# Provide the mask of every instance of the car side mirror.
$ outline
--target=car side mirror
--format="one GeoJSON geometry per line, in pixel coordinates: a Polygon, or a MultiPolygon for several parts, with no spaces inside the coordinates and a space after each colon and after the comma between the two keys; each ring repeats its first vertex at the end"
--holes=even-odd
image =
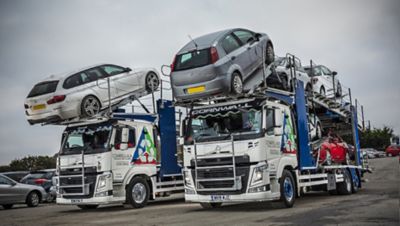
{"type": "Polygon", "coordinates": [[[129,72],[133,70],[132,69],[128,67],[126,67],[125,70],[125,72],[129,72]]]}
{"type": "Polygon", "coordinates": [[[262,34],[258,33],[256,33],[255,36],[256,41],[259,41],[262,36],[262,34]]]}
{"type": "Polygon", "coordinates": [[[253,37],[250,37],[247,41],[247,43],[251,44],[255,42],[257,40],[253,37]]]}
{"type": "Polygon", "coordinates": [[[333,76],[336,76],[337,74],[336,70],[335,72],[334,70],[332,73],[333,76]]]}

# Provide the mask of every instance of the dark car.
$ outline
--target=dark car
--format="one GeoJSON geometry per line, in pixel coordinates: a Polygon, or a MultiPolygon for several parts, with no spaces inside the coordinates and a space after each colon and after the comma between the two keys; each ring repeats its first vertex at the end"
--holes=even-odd
{"type": "Polygon", "coordinates": [[[5,175],[10,178],[14,180],[15,181],[19,182],[23,178],[31,172],[27,171],[13,171],[11,172],[4,172],[1,174],[5,175]]]}
{"type": "MultiPolygon", "coordinates": [[[[43,187],[46,192],[50,194],[50,190],[53,185],[53,181],[52,179],[55,175],[56,172],[55,169],[48,169],[46,170],[32,171],[32,172],[24,177],[20,182],[26,184],[35,185],[43,187]]],[[[50,195],[48,195],[48,197],[47,201],[51,201],[55,198],[50,195]]]]}
{"type": "MultiPolygon", "coordinates": [[[[258,69],[262,65],[264,59],[267,66],[274,61],[274,53],[272,41],[267,34],[254,32],[246,29],[237,28],[220,31],[204,35],[193,40],[187,44],[177,53],[171,66],[171,83],[174,96],[178,101],[196,100],[222,94],[239,94],[243,93],[244,81],[258,69]]],[[[258,82],[264,81],[261,75],[258,82]]]]}

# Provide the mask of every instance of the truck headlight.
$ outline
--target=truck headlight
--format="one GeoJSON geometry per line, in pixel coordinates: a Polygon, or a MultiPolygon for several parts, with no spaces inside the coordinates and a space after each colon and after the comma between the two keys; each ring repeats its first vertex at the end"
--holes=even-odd
{"type": "Polygon", "coordinates": [[[105,175],[101,175],[98,180],[97,189],[97,191],[102,189],[106,187],[107,185],[107,181],[110,177],[111,179],[111,174],[107,174],[105,175]]]}
{"type": "Polygon", "coordinates": [[[184,170],[183,173],[185,185],[188,187],[193,187],[191,180],[190,175],[188,171],[184,170]]]}
{"type": "Polygon", "coordinates": [[[263,180],[264,173],[267,169],[268,168],[268,164],[267,164],[254,168],[252,179],[252,183],[251,183],[252,185],[260,182],[263,180]]]}

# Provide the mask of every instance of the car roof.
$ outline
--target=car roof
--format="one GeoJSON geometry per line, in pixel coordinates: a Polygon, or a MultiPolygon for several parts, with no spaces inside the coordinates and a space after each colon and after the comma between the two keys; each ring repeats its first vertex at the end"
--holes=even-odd
{"type": "Polygon", "coordinates": [[[196,45],[195,46],[194,42],[196,43],[198,47],[197,46],[198,49],[202,49],[207,48],[212,46],[215,41],[224,36],[224,35],[240,28],[234,28],[232,29],[227,29],[203,35],[194,39],[185,45],[178,53],[179,54],[180,54],[196,49],[196,45]]]}

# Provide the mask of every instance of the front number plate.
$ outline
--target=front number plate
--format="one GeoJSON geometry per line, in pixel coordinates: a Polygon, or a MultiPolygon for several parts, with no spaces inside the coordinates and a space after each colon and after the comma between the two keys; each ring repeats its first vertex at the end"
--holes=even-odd
{"type": "Polygon", "coordinates": [[[211,201],[222,201],[229,200],[230,198],[230,196],[228,195],[211,195],[211,201]]]}
{"type": "Polygon", "coordinates": [[[82,199],[73,199],[72,198],[71,203],[82,203],[82,199]]]}
{"type": "Polygon", "coordinates": [[[205,90],[205,86],[200,86],[196,87],[188,88],[187,93],[188,91],[188,94],[198,93],[206,91],[205,90]]]}

